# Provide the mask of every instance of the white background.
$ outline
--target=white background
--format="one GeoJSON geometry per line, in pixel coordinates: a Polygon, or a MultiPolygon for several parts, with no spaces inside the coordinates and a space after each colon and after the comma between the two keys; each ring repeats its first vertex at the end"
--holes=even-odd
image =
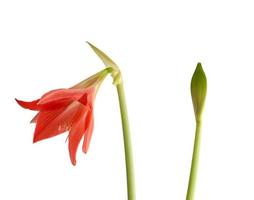
{"type": "Polygon", "coordinates": [[[20,108],[13,99],[33,100],[50,90],[58,88],[69,87],[105,67],[84,41],[90,41],[111,56],[120,66],[123,74],[128,104],[135,160],[137,199],[142,200],[180,200],[185,199],[191,159],[195,127],[194,117],[189,88],[192,74],[198,62],[202,62],[208,81],[208,89],[206,107],[204,114],[203,134],[196,196],[196,200],[253,200],[254,172],[254,79],[253,69],[254,35],[253,23],[254,15],[252,1],[242,0],[185,1],[113,0],[102,1],[26,0],[0,0],[0,86],[1,90],[0,107],[0,199],[5,200],[27,199],[48,200],[60,199],[91,200],[126,200],[125,169],[121,125],[116,91],[109,76],[99,91],[95,104],[95,128],[89,152],[85,156],[79,148],[77,156],[77,166],[73,167],[69,161],[68,146],[65,142],[66,134],[47,140],[32,144],[34,126],[28,123],[36,113],[20,108]]]}

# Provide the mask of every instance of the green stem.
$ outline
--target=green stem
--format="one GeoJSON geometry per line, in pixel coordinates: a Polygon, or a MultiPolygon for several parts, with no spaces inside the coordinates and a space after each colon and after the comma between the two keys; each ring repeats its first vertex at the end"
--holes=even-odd
{"type": "Polygon", "coordinates": [[[197,121],[196,124],[196,128],[195,139],[193,152],[192,161],[191,169],[189,179],[188,189],[187,193],[186,200],[194,200],[194,195],[196,182],[198,167],[199,153],[200,149],[201,133],[201,121],[197,121]]]}
{"type": "Polygon", "coordinates": [[[135,183],[134,172],[132,150],[131,139],[128,120],[127,108],[125,98],[123,83],[122,82],[117,85],[117,89],[119,101],[120,108],[122,121],[123,137],[124,141],[125,155],[126,168],[127,184],[128,196],[128,200],[135,200],[135,183]]]}

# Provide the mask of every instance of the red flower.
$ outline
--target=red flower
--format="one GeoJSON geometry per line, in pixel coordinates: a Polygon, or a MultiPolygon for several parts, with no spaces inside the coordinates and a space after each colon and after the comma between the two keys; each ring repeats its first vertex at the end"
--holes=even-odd
{"type": "Polygon", "coordinates": [[[83,136],[83,145],[82,149],[85,154],[88,149],[92,134],[94,121],[93,116],[93,107],[96,94],[99,87],[101,83],[109,72],[110,72],[111,68],[107,68],[71,88],[67,89],[61,89],[53,90],[43,95],[40,99],[30,102],[21,101],[16,99],[17,103],[24,108],[32,110],[38,111],[38,114],[32,119],[31,123],[36,123],[36,129],[35,127],[33,142],[37,142],[41,140],[56,136],[67,131],[69,131],[68,139],[69,143],[69,152],[71,161],[74,166],[76,163],[76,154],[78,146],[83,136]]]}

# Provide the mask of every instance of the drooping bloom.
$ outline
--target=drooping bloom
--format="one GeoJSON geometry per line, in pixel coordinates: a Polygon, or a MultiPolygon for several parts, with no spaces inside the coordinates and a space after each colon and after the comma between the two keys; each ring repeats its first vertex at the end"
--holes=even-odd
{"type": "Polygon", "coordinates": [[[34,143],[44,139],[50,138],[63,133],[69,130],[68,143],[70,158],[73,165],[76,165],[76,153],[79,144],[83,137],[83,144],[82,149],[85,154],[88,150],[93,130],[94,121],[93,116],[93,108],[96,94],[100,85],[108,73],[112,72],[112,68],[107,68],[94,75],[74,86],[67,89],[58,89],[48,92],[38,99],[31,102],[20,101],[16,99],[17,103],[22,107],[31,110],[38,111],[37,115],[32,119],[31,123],[36,123],[36,128],[35,128],[33,141],[34,143]]]}
{"type": "Polygon", "coordinates": [[[71,161],[74,166],[76,163],[76,152],[82,137],[84,138],[83,147],[83,152],[87,152],[93,129],[93,105],[96,93],[102,81],[109,72],[113,79],[113,83],[117,89],[120,110],[121,114],[123,134],[126,169],[128,200],[135,200],[135,182],[133,162],[132,153],[132,149],[130,133],[125,95],[121,73],[115,62],[102,51],[90,43],[88,42],[89,45],[105,65],[106,69],[96,74],[82,82],[69,89],[60,89],[51,91],[42,96],[40,99],[31,102],[17,101],[23,108],[40,111],[31,122],[37,123],[34,135],[34,142],[55,136],[69,130],[69,150],[71,161]]]}

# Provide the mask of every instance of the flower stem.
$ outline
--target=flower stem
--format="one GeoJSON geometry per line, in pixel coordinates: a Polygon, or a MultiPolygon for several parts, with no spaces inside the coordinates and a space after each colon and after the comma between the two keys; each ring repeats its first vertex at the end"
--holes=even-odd
{"type": "Polygon", "coordinates": [[[135,184],[134,171],[133,162],[132,149],[130,132],[128,119],[127,108],[124,91],[123,82],[121,81],[122,82],[117,85],[117,89],[118,95],[120,108],[122,123],[123,135],[125,152],[126,172],[127,180],[128,200],[135,200],[135,184]]]}
{"type": "Polygon", "coordinates": [[[194,145],[192,160],[191,170],[190,172],[188,188],[186,199],[187,200],[194,200],[194,195],[196,182],[198,166],[199,154],[200,149],[201,133],[201,121],[197,121],[196,124],[196,129],[194,145]]]}

